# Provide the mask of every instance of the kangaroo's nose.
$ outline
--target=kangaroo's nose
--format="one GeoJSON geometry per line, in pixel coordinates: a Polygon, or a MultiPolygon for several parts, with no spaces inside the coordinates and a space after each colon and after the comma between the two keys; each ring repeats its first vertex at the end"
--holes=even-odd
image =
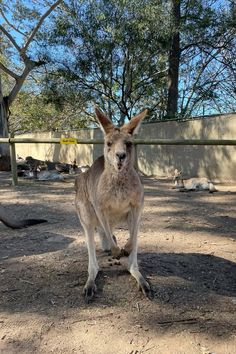
{"type": "Polygon", "coordinates": [[[118,157],[119,161],[123,161],[126,157],[126,153],[122,152],[118,152],[117,154],[116,152],[117,159],[118,157]]]}

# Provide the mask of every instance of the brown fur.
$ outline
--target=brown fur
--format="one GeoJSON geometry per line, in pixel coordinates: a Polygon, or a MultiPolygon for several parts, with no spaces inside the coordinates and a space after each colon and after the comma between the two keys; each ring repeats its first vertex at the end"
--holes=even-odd
{"type": "Polygon", "coordinates": [[[115,127],[107,117],[96,108],[96,115],[99,122],[104,133],[104,155],[96,160],[89,170],[83,173],[76,178],[76,206],[78,214],[86,236],[89,256],[89,263],[88,270],[89,276],[85,288],[85,292],[86,300],[89,301],[93,296],[96,288],[95,284],[95,280],[98,270],[94,240],[94,232],[97,228],[101,239],[103,249],[111,250],[113,257],[119,257],[124,254],[129,255],[128,269],[135,278],[143,291],[146,295],[150,289],[149,285],[138,270],[137,257],[137,239],[138,231],[143,204],[143,188],[137,172],[134,168],[134,159],[133,134],[141,121],[145,116],[147,112],[145,111],[135,117],[127,124],[120,128],[115,127]],[[124,251],[119,248],[113,235],[113,230],[119,223],[126,221],[130,232],[130,238],[125,246],[124,251]]]}

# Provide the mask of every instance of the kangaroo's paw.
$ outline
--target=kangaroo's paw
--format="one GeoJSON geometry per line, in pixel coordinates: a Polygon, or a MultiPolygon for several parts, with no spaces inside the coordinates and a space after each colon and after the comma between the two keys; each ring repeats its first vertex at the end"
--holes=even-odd
{"type": "Polygon", "coordinates": [[[119,259],[120,258],[121,250],[118,246],[113,247],[111,249],[111,253],[113,257],[119,259]]]}
{"type": "Polygon", "coordinates": [[[122,248],[120,254],[120,258],[124,257],[128,257],[130,253],[124,248],[122,248]]]}

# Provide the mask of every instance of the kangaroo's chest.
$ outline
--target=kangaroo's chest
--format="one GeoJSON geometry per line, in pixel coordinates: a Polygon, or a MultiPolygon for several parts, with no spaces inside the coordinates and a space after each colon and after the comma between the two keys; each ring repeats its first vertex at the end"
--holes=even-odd
{"type": "Polygon", "coordinates": [[[97,199],[97,206],[101,209],[105,211],[108,216],[109,214],[112,219],[115,214],[116,218],[121,218],[126,215],[130,211],[132,207],[140,205],[142,200],[142,189],[137,190],[136,181],[133,181],[133,183],[126,183],[126,181],[120,181],[117,183],[105,183],[98,188],[97,199]]]}
{"type": "Polygon", "coordinates": [[[112,197],[104,199],[104,202],[100,203],[99,208],[103,213],[106,217],[110,225],[116,226],[117,225],[121,223],[126,221],[129,213],[131,211],[132,205],[132,199],[129,194],[126,195],[122,193],[115,193],[117,194],[112,194],[112,197]]]}
{"type": "Polygon", "coordinates": [[[120,184],[120,185],[111,186],[111,185],[106,186],[106,189],[102,188],[104,189],[98,193],[98,202],[102,208],[103,207],[108,208],[116,210],[123,209],[127,209],[132,202],[134,198],[133,192],[124,185],[120,184]]]}

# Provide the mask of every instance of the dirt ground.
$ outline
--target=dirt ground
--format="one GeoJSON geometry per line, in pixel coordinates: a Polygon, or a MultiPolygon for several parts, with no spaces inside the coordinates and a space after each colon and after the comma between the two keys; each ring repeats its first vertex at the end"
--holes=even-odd
{"type": "MultiPolygon", "coordinates": [[[[145,206],[139,238],[139,260],[141,269],[152,285],[154,296],[152,300],[148,300],[138,291],[136,283],[126,270],[125,265],[114,265],[97,245],[97,253],[101,270],[97,279],[98,291],[92,303],[85,304],[82,293],[87,275],[87,252],[84,238],[75,212],[73,180],[66,182],[40,182],[20,181],[20,185],[14,188],[10,185],[10,174],[0,172],[0,201],[10,213],[20,218],[35,217],[46,218],[49,222],[22,230],[10,230],[0,223],[0,353],[9,354],[53,353],[116,354],[190,354],[236,354],[236,185],[217,185],[218,192],[213,194],[205,192],[188,192],[182,193],[172,189],[172,181],[143,178],[145,189],[145,206]]],[[[123,245],[127,237],[127,230],[119,229],[116,234],[119,244],[123,245]]]]}

